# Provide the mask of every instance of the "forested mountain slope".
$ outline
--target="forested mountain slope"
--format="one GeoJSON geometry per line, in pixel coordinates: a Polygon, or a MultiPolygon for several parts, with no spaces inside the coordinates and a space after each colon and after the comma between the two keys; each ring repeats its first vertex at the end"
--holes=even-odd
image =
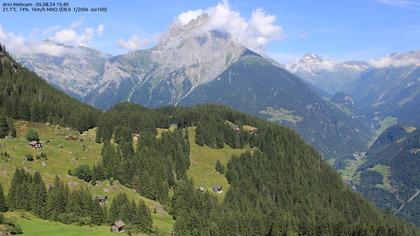
{"type": "Polygon", "coordinates": [[[204,105],[187,108],[166,108],[151,110],[127,103],[118,105],[101,117],[97,141],[102,140],[107,150],[103,154],[103,165],[112,177],[131,187],[162,201],[169,201],[171,212],[176,220],[174,232],[183,235],[280,235],[295,233],[301,235],[368,235],[372,234],[389,235],[414,235],[418,233],[416,229],[401,222],[377,209],[359,195],[347,187],[336,172],[326,163],[316,151],[304,142],[290,129],[243,114],[222,106],[204,105]],[[227,145],[238,148],[248,145],[257,148],[256,152],[243,154],[228,161],[226,177],[230,186],[223,202],[219,203],[212,195],[196,189],[185,177],[185,170],[195,163],[189,163],[184,138],[189,134],[183,128],[196,126],[196,144],[217,148],[227,145]],[[171,123],[177,125],[177,131],[164,133],[161,140],[153,140],[156,133],[151,127],[168,128],[171,123]],[[131,133],[139,133],[144,139],[140,138],[138,150],[131,150],[131,133]],[[233,129],[231,123],[241,127],[245,124],[257,128],[256,132],[233,129]],[[108,143],[112,137],[118,140],[120,149],[108,143]],[[168,154],[152,158],[157,149],[168,154]],[[167,193],[173,187],[174,195],[170,198],[167,193]],[[152,181],[142,181],[144,174],[152,181]],[[154,184],[162,187],[155,189],[154,184]]]}
{"type": "Polygon", "coordinates": [[[405,132],[401,127],[393,126],[386,130],[378,139],[372,147],[368,150],[366,162],[358,169],[361,179],[357,187],[364,195],[373,201],[377,205],[385,209],[389,209],[395,214],[409,220],[409,221],[418,225],[420,224],[420,210],[419,199],[417,199],[417,195],[420,188],[419,176],[420,170],[420,130],[416,130],[411,132],[405,132]]]}
{"type": "Polygon", "coordinates": [[[374,118],[376,116],[382,119],[388,116],[392,116],[397,118],[399,123],[406,126],[420,126],[420,116],[420,65],[407,65],[409,66],[396,67],[392,66],[388,67],[371,69],[361,74],[361,78],[354,83],[351,89],[351,96],[354,100],[359,112],[365,115],[369,118],[374,118]]]}
{"type": "Polygon", "coordinates": [[[39,122],[49,122],[55,124],[59,124],[72,127],[82,131],[86,130],[95,126],[96,119],[100,112],[96,109],[88,105],[82,103],[59,91],[40,78],[34,73],[23,67],[13,60],[6,51],[0,51],[0,114],[2,114],[17,119],[21,119],[39,122]]]}

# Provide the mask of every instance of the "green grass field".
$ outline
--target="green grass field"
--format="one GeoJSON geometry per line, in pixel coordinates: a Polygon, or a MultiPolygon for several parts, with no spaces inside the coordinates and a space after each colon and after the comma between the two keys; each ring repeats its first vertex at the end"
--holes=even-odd
{"type": "Polygon", "coordinates": [[[24,233],[23,236],[104,236],[117,235],[114,233],[110,233],[110,226],[86,226],[68,225],[57,222],[39,219],[40,218],[35,217],[30,213],[18,211],[19,212],[8,212],[4,215],[9,218],[16,218],[24,233]]]}
{"type": "Polygon", "coordinates": [[[215,170],[215,166],[218,159],[226,166],[228,162],[232,157],[234,155],[239,155],[247,151],[253,150],[249,148],[238,149],[234,149],[226,145],[221,149],[215,149],[205,146],[200,146],[195,143],[195,128],[188,128],[189,139],[190,145],[190,156],[191,164],[189,169],[187,173],[188,177],[193,179],[194,186],[198,188],[203,186],[205,190],[212,192],[211,187],[216,184],[219,184],[223,186],[223,192],[219,194],[215,193],[219,200],[223,200],[224,196],[226,192],[229,187],[227,180],[224,175],[220,174],[215,170]]]}
{"type": "Polygon", "coordinates": [[[369,169],[375,171],[383,176],[383,184],[376,185],[376,186],[384,189],[385,190],[389,191],[393,190],[393,187],[392,187],[390,182],[391,170],[389,166],[385,165],[376,165],[373,167],[369,169]]]}
{"type": "Polygon", "coordinates": [[[360,158],[362,159],[354,160],[347,160],[346,163],[346,168],[342,170],[338,170],[338,171],[343,178],[343,179],[348,180],[352,180],[358,182],[357,179],[357,170],[365,161],[366,163],[366,158],[360,158]]]}
{"type": "Polygon", "coordinates": [[[13,139],[0,139],[0,153],[6,152],[12,157],[7,160],[0,157],[0,181],[6,192],[8,191],[14,172],[17,167],[22,167],[31,172],[39,171],[47,185],[51,184],[57,175],[71,188],[77,188],[82,187],[90,189],[93,195],[106,195],[111,199],[118,193],[125,192],[129,198],[136,201],[143,200],[151,210],[153,219],[154,227],[160,232],[164,234],[170,234],[174,223],[173,217],[169,215],[158,202],[142,197],[132,189],[124,187],[117,181],[113,181],[113,186],[107,181],[99,182],[94,186],[72,176],[67,175],[68,169],[73,169],[81,164],[86,164],[92,166],[100,161],[102,145],[94,142],[96,129],[90,130],[82,134],[66,128],[37,123],[21,121],[16,121],[15,126],[18,137],[13,139]],[[28,129],[34,129],[39,133],[41,141],[48,141],[41,150],[35,150],[28,146],[28,141],[24,138],[28,129]],[[41,152],[47,153],[47,160],[44,161],[46,166],[42,166],[43,160],[35,160],[31,162],[25,160],[24,156],[31,153],[34,157],[41,152]],[[76,141],[65,141],[67,135],[77,136],[80,139],[76,141]],[[154,208],[158,209],[156,214],[152,213],[154,208]]]}

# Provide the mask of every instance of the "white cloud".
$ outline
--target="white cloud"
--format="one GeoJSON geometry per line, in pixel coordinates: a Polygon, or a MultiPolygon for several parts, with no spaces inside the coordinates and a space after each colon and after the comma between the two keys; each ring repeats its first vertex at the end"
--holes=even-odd
{"type": "Polygon", "coordinates": [[[21,36],[19,36],[12,32],[7,32],[0,24],[0,42],[6,46],[8,50],[14,52],[12,51],[18,50],[24,47],[25,43],[25,38],[21,36]]]}
{"type": "MultiPolygon", "coordinates": [[[[77,46],[86,46],[88,42],[92,40],[95,36],[101,36],[104,30],[104,25],[102,24],[99,25],[95,28],[88,27],[83,30],[79,30],[77,29],[79,28],[74,28],[74,24],[72,24],[71,27],[61,29],[54,33],[55,34],[47,39],[60,43],[77,46]]],[[[79,27],[79,25],[76,25],[76,27],[79,27]]]]}
{"type": "Polygon", "coordinates": [[[400,67],[412,65],[420,65],[420,51],[411,51],[413,52],[401,53],[394,53],[390,55],[378,59],[370,60],[369,59],[369,63],[376,67],[380,68],[392,66],[395,67],[400,67]]]}
{"type": "Polygon", "coordinates": [[[179,23],[184,25],[203,14],[206,14],[209,18],[208,22],[204,27],[208,30],[222,30],[231,34],[232,38],[250,48],[256,50],[264,50],[265,45],[272,41],[283,39],[283,31],[281,26],[277,25],[276,20],[276,16],[267,14],[263,9],[256,9],[252,11],[250,19],[248,20],[241,16],[240,12],[233,10],[227,0],[224,0],[216,5],[205,10],[200,9],[193,11],[188,11],[180,14],[177,18],[179,23]]]}
{"type": "Polygon", "coordinates": [[[178,17],[179,22],[184,25],[188,24],[191,20],[197,19],[199,16],[203,14],[203,10],[201,9],[197,9],[199,10],[192,11],[188,11],[180,14],[178,17]]]}
{"type": "Polygon", "coordinates": [[[27,42],[23,36],[19,36],[12,32],[7,32],[0,24],[0,42],[6,46],[8,51],[19,54],[34,53],[43,53],[54,56],[62,55],[62,54],[67,52],[67,48],[49,41],[27,42]]]}
{"type": "Polygon", "coordinates": [[[63,44],[71,46],[86,46],[94,38],[102,35],[105,28],[102,23],[95,27],[87,27],[83,28],[83,18],[72,23],[68,27],[54,26],[46,28],[34,28],[28,36],[18,35],[13,32],[9,32],[0,25],[0,42],[6,45],[7,49],[11,52],[17,54],[43,53],[48,55],[57,56],[70,52],[69,48],[58,44],[63,44]]]}
{"type": "Polygon", "coordinates": [[[136,50],[146,46],[150,44],[152,42],[148,39],[142,39],[138,36],[137,35],[133,35],[127,40],[121,39],[123,38],[118,39],[117,44],[122,47],[129,50],[136,50]]]}

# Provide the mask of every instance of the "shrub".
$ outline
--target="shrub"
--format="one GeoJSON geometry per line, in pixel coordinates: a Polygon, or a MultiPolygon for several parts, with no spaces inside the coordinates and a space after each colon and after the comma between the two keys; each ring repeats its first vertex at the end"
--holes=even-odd
{"type": "Polygon", "coordinates": [[[38,133],[34,130],[32,129],[30,129],[27,131],[26,138],[29,141],[38,141],[40,140],[39,137],[38,133]]]}
{"type": "Polygon", "coordinates": [[[70,173],[72,175],[89,183],[92,178],[92,171],[88,165],[79,165],[75,170],[70,173]]]}
{"type": "Polygon", "coordinates": [[[34,159],[32,155],[33,154],[27,154],[25,157],[27,161],[34,161],[34,159]]]}

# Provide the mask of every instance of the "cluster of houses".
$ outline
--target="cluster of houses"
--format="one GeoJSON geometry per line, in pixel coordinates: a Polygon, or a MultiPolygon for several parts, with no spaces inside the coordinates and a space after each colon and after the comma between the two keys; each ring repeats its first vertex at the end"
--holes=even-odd
{"type": "MultiPolygon", "coordinates": [[[[37,141],[33,141],[29,142],[28,146],[34,149],[41,149],[43,148],[43,144],[51,142],[48,140],[44,142],[37,141]]],[[[78,139],[77,137],[71,136],[66,136],[65,139],[67,141],[77,141],[78,139]]]]}
{"type": "MultiPolygon", "coordinates": [[[[213,185],[212,187],[212,191],[216,193],[222,193],[223,189],[224,188],[220,185],[213,185]]],[[[199,190],[202,192],[206,191],[205,190],[205,188],[201,186],[200,188],[199,186],[199,190]]]]}

